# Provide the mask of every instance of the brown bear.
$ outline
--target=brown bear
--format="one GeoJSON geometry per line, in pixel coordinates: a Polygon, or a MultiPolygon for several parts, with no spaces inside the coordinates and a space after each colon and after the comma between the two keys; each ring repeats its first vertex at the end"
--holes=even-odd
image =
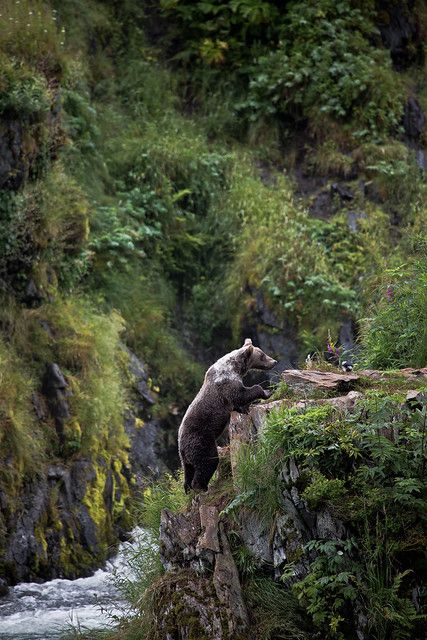
{"type": "Polygon", "coordinates": [[[186,493],[191,489],[205,491],[218,465],[218,455],[216,441],[227,426],[232,410],[243,411],[245,406],[257,399],[266,399],[271,395],[259,385],[245,387],[241,378],[251,369],[271,369],[277,361],[268,356],[259,348],[253,346],[251,339],[246,339],[242,347],[223,356],[207,370],[203,384],[195,398],[186,411],[178,432],[178,443],[179,453],[184,472],[184,485],[186,493]]]}

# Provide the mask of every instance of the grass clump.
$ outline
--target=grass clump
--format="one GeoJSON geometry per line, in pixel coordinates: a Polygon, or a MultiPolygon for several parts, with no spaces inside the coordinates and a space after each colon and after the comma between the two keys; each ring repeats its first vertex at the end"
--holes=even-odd
{"type": "Polygon", "coordinates": [[[54,341],[47,335],[46,345],[54,354],[68,376],[73,393],[70,402],[72,412],[82,427],[81,446],[85,452],[108,451],[118,453],[123,451],[127,444],[127,438],[124,431],[123,421],[126,399],[121,359],[124,360],[124,355],[120,348],[120,336],[124,329],[123,320],[117,313],[112,313],[108,316],[100,314],[94,310],[82,299],[59,300],[43,307],[43,316],[56,333],[54,341]]]}
{"type": "Polygon", "coordinates": [[[175,296],[158,270],[141,272],[140,264],[127,269],[105,272],[97,276],[98,300],[107,311],[115,308],[119,310],[126,322],[125,339],[130,348],[142,356],[150,365],[153,377],[161,393],[159,408],[160,413],[168,413],[170,405],[175,404],[181,405],[189,401],[197,386],[201,382],[203,373],[201,366],[195,362],[184,348],[178,332],[174,327],[173,319],[175,296]]]}
{"type": "Polygon", "coordinates": [[[65,67],[64,47],[65,43],[65,27],[59,28],[57,23],[58,19],[56,10],[52,9],[45,3],[40,0],[4,0],[1,7],[0,20],[0,50],[17,59],[23,60],[30,65],[36,68],[48,77],[60,77],[65,67]]]}
{"type": "Polygon", "coordinates": [[[395,369],[403,367],[422,367],[427,365],[427,331],[425,321],[427,310],[427,261],[423,256],[408,263],[388,271],[377,292],[377,301],[371,308],[371,317],[364,320],[361,342],[362,346],[362,360],[367,367],[376,368],[395,369]]]}
{"type": "Polygon", "coordinates": [[[311,635],[302,611],[294,594],[269,578],[256,577],[249,581],[244,591],[253,615],[255,630],[255,637],[265,640],[307,640],[311,635]]]}
{"type": "Polygon", "coordinates": [[[183,473],[181,470],[177,475],[165,474],[162,480],[151,485],[144,490],[143,499],[137,511],[137,516],[138,522],[150,531],[153,536],[158,537],[162,510],[166,508],[174,512],[178,512],[184,509],[189,503],[189,499],[184,490],[183,473]]]}
{"type": "Polygon", "coordinates": [[[300,330],[335,324],[341,315],[355,312],[357,305],[355,292],[346,278],[340,278],[329,256],[327,247],[319,242],[316,223],[295,200],[290,182],[284,178],[277,176],[277,187],[264,186],[247,163],[241,163],[237,168],[227,200],[227,206],[240,217],[242,226],[234,260],[229,272],[228,285],[232,308],[239,309],[235,322],[236,330],[240,328],[241,316],[249,311],[254,304],[255,293],[261,293],[269,308],[273,310],[278,320],[286,322],[300,330]]]}
{"type": "Polygon", "coordinates": [[[71,393],[68,399],[72,415],[71,422],[65,427],[73,443],[71,452],[75,452],[77,442],[81,452],[94,455],[100,452],[108,458],[113,454],[124,454],[128,441],[124,432],[123,419],[127,395],[124,371],[126,364],[126,356],[121,346],[121,336],[124,327],[122,318],[117,313],[101,314],[83,297],[70,296],[66,299],[60,297],[35,309],[26,309],[6,303],[1,314],[0,323],[12,344],[27,364],[28,369],[41,388],[47,362],[54,362],[59,365],[67,380],[71,393]]]}
{"type": "MultiPolygon", "coordinates": [[[[18,472],[21,480],[25,474],[35,472],[39,469],[44,456],[44,438],[35,421],[31,401],[35,386],[35,382],[24,363],[2,337],[0,341],[0,452],[1,458],[11,455],[13,464],[18,472]]],[[[6,468],[2,468],[2,474],[6,472],[6,468]]],[[[14,480],[19,482],[19,477],[14,480]]]]}

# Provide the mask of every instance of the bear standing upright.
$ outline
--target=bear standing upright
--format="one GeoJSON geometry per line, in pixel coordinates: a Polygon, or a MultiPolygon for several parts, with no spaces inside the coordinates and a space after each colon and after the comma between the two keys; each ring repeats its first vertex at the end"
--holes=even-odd
{"type": "Polygon", "coordinates": [[[269,370],[276,364],[276,360],[268,356],[259,348],[253,346],[251,339],[246,339],[242,347],[225,355],[208,369],[202,386],[195,398],[186,411],[178,432],[178,443],[179,453],[184,472],[184,485],[186,493],[191,489],[206,491],[210,480],[218,465],[218,455],[216,441],[228,424],[231,412],[235,410],[240,411],[247,405],[257,399],[266,399],[271,394],[258,385],[245,387],[241,378],[251,369],[269,370]]]}

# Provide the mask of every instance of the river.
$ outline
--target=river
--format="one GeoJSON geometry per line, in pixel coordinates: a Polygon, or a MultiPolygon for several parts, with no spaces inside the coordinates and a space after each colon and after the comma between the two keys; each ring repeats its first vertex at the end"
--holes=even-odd
{"type": "Polygon", "coordinates": [[[114,586],[112,578],[115,572],[130,573],[127,559],[129,552],[138,545],[138,539],[145,533],[137,529],[133,534],[133,542],[124,543],[120,545],[117,556],[108,562],[105,567],[96,571],[92,576],[75,580],[57,579],[43,583],[21,583],[12,588],[7,596],[0,599],[0,640],[58,640],[71,627],[85,629],[98,629],[113,626],[112,616],[118,615],[124,611],[125,606],[120,595],[114,586]]]}

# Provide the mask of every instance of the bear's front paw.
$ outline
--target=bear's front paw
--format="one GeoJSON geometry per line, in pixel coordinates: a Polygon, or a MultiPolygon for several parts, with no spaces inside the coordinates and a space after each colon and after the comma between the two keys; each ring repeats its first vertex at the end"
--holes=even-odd
{"type": "Polygon", "coordinates": [[[235,411],[242,414],[248,414],[249,412],[249,405],[244,405],[246,406],[241,406],[235,407],[235,411]]]}

